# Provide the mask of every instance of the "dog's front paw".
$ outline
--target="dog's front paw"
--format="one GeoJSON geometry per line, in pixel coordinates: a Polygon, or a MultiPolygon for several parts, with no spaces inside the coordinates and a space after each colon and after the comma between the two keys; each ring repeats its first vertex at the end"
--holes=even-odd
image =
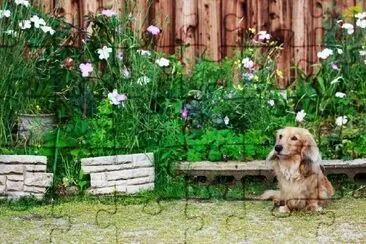
{"type": "Polygon", "coordinates": [[[280,206],[279,208],[279,212],[282,213],[290,213],[290,209],[285,205],[286,206],[280,206]]]}

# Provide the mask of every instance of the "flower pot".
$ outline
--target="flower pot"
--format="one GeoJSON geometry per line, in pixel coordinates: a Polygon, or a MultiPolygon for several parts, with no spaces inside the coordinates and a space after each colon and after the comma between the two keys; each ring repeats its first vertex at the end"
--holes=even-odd
{"type": "Polygon", "coordinates": [[[18,130],[17,134],[19,139],[28,141],[34,143],[41,141],[44,135],[50,132],[55,126],[56,119],[55,114],[20,114],[18,117],[18,130]]]}

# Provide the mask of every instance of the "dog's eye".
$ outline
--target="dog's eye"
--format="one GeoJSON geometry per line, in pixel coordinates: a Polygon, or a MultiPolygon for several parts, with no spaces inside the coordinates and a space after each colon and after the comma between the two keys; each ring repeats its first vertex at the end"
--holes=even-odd
{"type": "Polygon", "coordinates": [[[298,139],[296,138],[298,137],[295,136],[291,137],[291,139],[292,140],[296,141],[298,139]]]}
{"type": "Polygon", "coordinates": [[[282,139],[282,135],[279,135],[279,139],[282,139]]]}

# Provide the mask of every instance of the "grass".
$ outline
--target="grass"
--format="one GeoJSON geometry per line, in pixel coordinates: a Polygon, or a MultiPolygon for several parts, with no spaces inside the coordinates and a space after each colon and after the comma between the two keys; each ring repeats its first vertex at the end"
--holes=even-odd
{"type": "Polygon", "coordinates": [[[211,243],[215,242],[235,243],[249,241],[256,243],[288,242],[292,241],[303,242],[361,242],[366,240],[366,223],[364,217],[366,209],[365,199],[346,197],[332,202],[323,213],[312,213],[300,212],[287,216],[278,215],[276,211],[272,211],[272,206],[271,202],[253,201],[233,201],[213,200],[209,201],[185,200],[159,201],[150,200],[143,203],[133,204],[122,201],[116,204],[110,201],[72,201],[34,207],[26,209],[17,209],[4,205],[0,206],[0,231],[5,234],[0,236],[0,242],[34,242],[45,243],[50,241],[61,242],[76,242],[129,243],[133,242],[148,243],[211,243]]]}
{"type": "Polygon", "coordinates": [[[247,179],[245,188],[224,183],[207,186],[190,183],[183,193],[180,188],[176,188],[178,193],[172,199],[158,191],[152,192],[147,192],[134,196],[117,195],[100,197],[84,196],[77,196],[40,202],[33,199],[23,200],[13,203],[6,203],[0,204],[0,231],[5,234],[0,236],[0,242],[73,242],[129,243],[133,242],[148,243],[211,243],[215,242],[234,243],[249,241],[255,243],[290,242],[362,242],[366,240],[366,222],[364,216],[366,211],[365,196],[364,192],[353,194],[355,189],[365,190],[362,186],[353,184],[341,177],[330,177],[337,190],[337,195],[330,205],[321,213],[297,212],[290,215],[280,215],[270,202],[253,200],[253,198],[268,188],[273,188],[274,184],[265,184],[258,178],[247,179]],[[242,201],[243,195],[250,200],[242,201]]]}

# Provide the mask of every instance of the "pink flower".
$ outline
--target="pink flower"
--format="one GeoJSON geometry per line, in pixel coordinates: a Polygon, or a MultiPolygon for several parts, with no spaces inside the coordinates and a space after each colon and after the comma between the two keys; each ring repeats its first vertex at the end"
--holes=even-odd
{"type": "Polygon", "coordinates": [[[157,35],[161,33],[159,32],[161,32],[159,28],[153,25],[150,25],[147,29],[148,32],[153,35],[157,35]]]}
{"type": "Polygon", "coordinates": [[[88,63],[81,63],[79,67],[82,74],[82,77],[89,77],[91,73],[93,70],[92,64],[88,63]]]}
{"type": "Polygon", "coordinates": [[[333,70],[335,70],[339,71],[341,69],[334,63],[332,63],[331,66],[333,70]]]}
{"type": "Polygon", "coordinates": [[[181,110],[181,117],[185,119],[188,118],[188,111],[185,105],[181,110]]]}
{"type": "Polygon", "coordinates": [[[102,9],[102,14],[107,17],[112,17],[117,15],[115,11],[111,9],[104,9],[103,11],[102,9]]]}

